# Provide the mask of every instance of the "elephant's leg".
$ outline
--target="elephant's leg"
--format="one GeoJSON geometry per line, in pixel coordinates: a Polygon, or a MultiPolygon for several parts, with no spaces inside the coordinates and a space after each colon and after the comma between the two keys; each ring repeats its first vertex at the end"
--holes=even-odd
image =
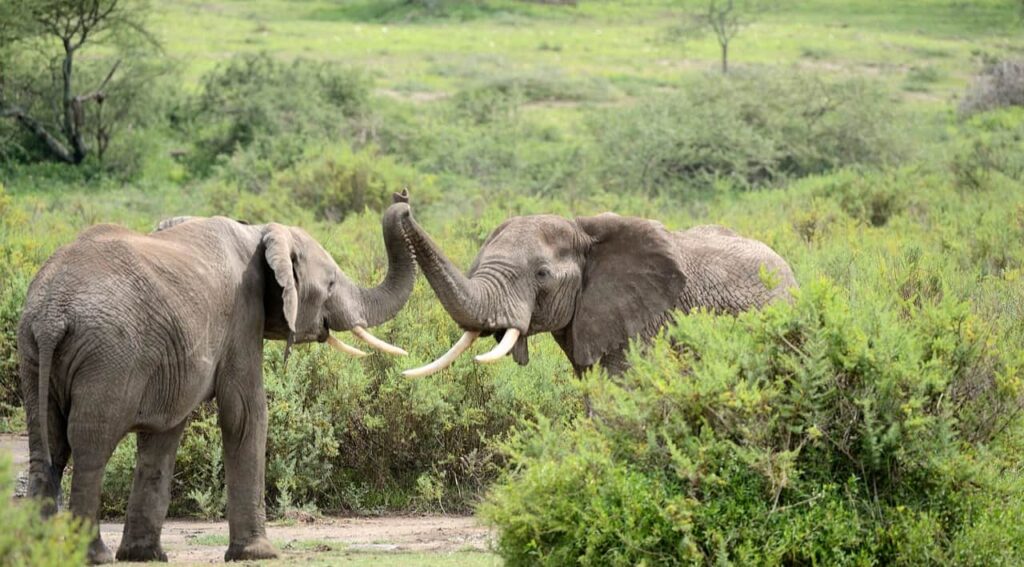
{"type": "Polygon", "coordinates": [[[126,519],[122,539],[116,555],[117,561],[168,561],[160,545],[160,537],[170,498],[170,486],[173,473],[176,453],[185,426],[184,422],[171,430],[158,433],[137,433],[137,458],[133,485],[127,508],[126,519]]]}
{"type": "Polygon", "coordinates": [[[71,492],[70,507],[73,514],[92,523],[94,538],[88,550],[88,561],[93,564],[113,562],[114,557],[101,539],[99,528],[99,512],[101,485],[106,464],[119,439],[108,433],[109,428],[104,426],[103,422],[92,416],[91,420],[81,415],[76,416],[73,409],[68,434],[74,466],[71,492]]]}
{"type": "Polygon", "coordinates": [[[260,371],[257,366],[253,371],[254,378],[240,379],[232,377],[221,381],[228,385],[217,390],[217,400],[224,447],[224,458],[228,496],[227,513],[229,523],[230,543],[225,556],[225,561],[267,559],[277,557],[277,552],[266,537],[264,496],[267,414],[265,394],[261,382],[260,371]]]}
{"type": "Polygon", "coordinates": [[[48,409],[48,423],[50,456],[51,464],[46,464],[46,458],[41,449],[40,430],[30,427],[30,464],[27,495],[43,499],[42,511],[44,516],[50,516],[61,507],[61,486],[63,477],[70,455],[70,449],[66,434],[66,421],[60,413],[60,409],[55,401],[51,400],[48,409]]]}

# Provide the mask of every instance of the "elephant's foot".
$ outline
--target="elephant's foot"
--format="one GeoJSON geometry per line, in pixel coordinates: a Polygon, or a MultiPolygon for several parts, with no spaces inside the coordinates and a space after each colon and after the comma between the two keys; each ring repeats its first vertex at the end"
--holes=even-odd
{"type": "Polygon", "coordinates": [[[259,537],[246,544],[231,544],[228,549],[225,555],[225,561],[253,560],[272,559],[278,558],[278,553],[268,539],[264,537],[259,537]]]}
{"type": "Polygon", "coordinates": [[[167,554],[157,545],[131,544],[124,540],[118,550],[116,556],[117,561],[147,562],[151,561],[168,562],[167,554]]]}
{"type": "Polygon", "coordinates": [[[99,564],[112,563],[114,560],[114,556],[100,538],[96,537],[90,544],[88,551],[87,557],[89,564],[99,564]]]}

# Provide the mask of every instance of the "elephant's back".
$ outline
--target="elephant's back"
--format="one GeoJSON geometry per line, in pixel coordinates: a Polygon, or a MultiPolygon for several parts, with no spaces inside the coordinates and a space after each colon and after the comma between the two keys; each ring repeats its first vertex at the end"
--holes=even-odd
{"type": "MultiPolygon", "coordinates": [[[[196,293],[197,281],[214,271],[213,266],[224,263],[223,252],[214,249],[196,250],[183,243],[153,238],[116,225],[96,225],[80,233],[76,240],[58,249],[41,268],[30,286],[25,308],[26,316],[31,312],[50,318],[61,318],[78,328],[116,327],[128,324],[129,319],[143,318],[155,310],[170,312],[181,308],[183,303],[203,303],[204,294],[196,293]]],[[[211,294],[223,290],[224,286],[209,286],[211,294]]]]}
{"type": "Polygon", "coordinates": [[[761,306],[777,298],[788,297],[788,290],[798,286],[788,263],[768,245],[760,241],[742,236],[730,229],[716,225],[701,225],[675,234],[689,280],[684,305],[688,309],[703,306],[713,310],[733,313],[761,306]]]}

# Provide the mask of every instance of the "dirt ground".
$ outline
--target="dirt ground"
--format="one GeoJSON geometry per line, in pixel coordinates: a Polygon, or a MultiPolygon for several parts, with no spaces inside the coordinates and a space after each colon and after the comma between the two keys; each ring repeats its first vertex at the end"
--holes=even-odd
{"type": "MultiPolygon", "coordinates": [[[[493,533],[471,516],[388,516],[384,517],[352,517],[301,518],[269,523],[268,536],[281,552],[283,562],[343,563],[438,564],[474,564],[495,565],[499,563],[496,557],[488,553],[492,545],[493,533]]],[[[193,564],[222,563],[228,540],[228,527],[226,521],[200,521],[168,519],[162,533],[162,542],[171,564],[193,564]]],[[[19,471],[18,490],[23,490],[23,477],[28,465],[28,448],[26,435],[0,434],[0,450],[12,455],[15,470],[19,471]]],[[[116,550],[122,536],[123,524],[118,522],[102,522],[101,529],[103,540],[111,550],[116,550]]]]}

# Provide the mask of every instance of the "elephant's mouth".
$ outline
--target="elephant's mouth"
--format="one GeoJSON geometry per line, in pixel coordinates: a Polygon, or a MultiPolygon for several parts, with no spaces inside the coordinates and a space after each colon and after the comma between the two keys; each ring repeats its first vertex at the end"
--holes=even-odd
{"type": "Polygon", "coordinates": [[[325,316],[322,320],[322,326],[316,338],[317,342],[323,343],[327,341],[330,336],[330,329],[328,321],[325,316]]]}

